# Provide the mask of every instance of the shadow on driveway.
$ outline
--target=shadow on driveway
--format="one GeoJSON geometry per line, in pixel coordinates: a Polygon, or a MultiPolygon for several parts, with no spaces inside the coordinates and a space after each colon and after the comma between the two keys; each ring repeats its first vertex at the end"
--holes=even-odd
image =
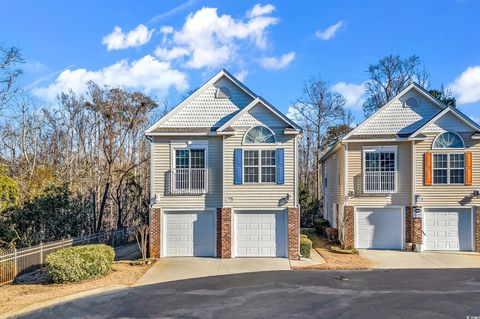
{"type": "Polygon", "coordinates": [[[191,279],[129,288],[121,291],[88,297],[43,309],[23,316],[23,318],[156,318],[162,317],[175,318],[319,318],[444,318],[450,317],[464,318],[468,315],[480,315],[480,304],[477,299],[480,294],[480,271],[471,269],[459,270],[386,270],[364,271],[287,271],[261,272],[191,279]]]}

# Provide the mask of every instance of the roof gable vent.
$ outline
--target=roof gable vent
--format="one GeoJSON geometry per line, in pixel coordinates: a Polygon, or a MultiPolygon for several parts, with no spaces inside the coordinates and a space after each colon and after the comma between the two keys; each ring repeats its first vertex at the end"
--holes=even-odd
{"type": "Polygon", "coordinates": [[[229,99],[231,96],[230,90],[226,87],[222,86],[223,87],[219,87],[216,91],[215,98],[220,99],[229,99]]]}
{"type": "Polygon", "coordinates": [[[420,102],[419,102],[418,98],[414,97],[409,97],[404,103],[404,107],[413,108],[419,107],[420,106],[420,102]]]}

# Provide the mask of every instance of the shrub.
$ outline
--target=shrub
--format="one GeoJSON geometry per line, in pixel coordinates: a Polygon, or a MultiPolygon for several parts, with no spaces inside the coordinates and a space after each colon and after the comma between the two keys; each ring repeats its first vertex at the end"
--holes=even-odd
{"type": "Polygon", "coordinates": [[[301,230],[301,234],[309,235],[313,235],[317,232],[315,228],[302,228],[301,230]]]}
{"type": "Polygon", "coordinates": [[[330,226],[328,221],[322,218],[316,218],[314,221],[315,227],[318,233],[322,234],[323,232],[324,234],[324,229],[330,226]]]}
{"type": "Polygon", "coordinates": [[[310,258],[310,251],[312,247],[312,241],[305,235],[301,235],[300,242],[300,253],[302,257],[306,258],[310,258]]]}
{"type": "Polygon", "coordinates": [[[84,280],[95,276],[104,275],[110,271],[115,255],[114,248],[103,244],[96,244],[94,245],[88,245],[65,248],[49,254],[46,260],[47,271],[53,281],[57,283],[74,282],[84,280]]]}

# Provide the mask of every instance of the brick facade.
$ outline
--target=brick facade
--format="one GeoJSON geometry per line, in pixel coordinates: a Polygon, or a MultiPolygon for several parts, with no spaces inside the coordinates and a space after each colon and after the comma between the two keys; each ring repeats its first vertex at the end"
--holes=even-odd
{"type": "Polygon", "coordinates": [[[354,206],[345,206],[344,211],[344,230],[343,228],[344,236],[344,243],[343,243],[346,248],[354,248],[355,244],[354,235],[355,228],[354,215],[354,206]]]}
{"type": "Polygon", "coordinates": [[[149,235],[149,258],[160,258],[160,230],[161,208],[152,208],[150,209],[149,235]]]}
{"type": "Polygon", "coordinates": [[[412,242],[414,245],[423,243],[422,221],[422,219],[420,218],[413,218],[412,223],[412,242]]]}
{"type": "Polygon", "coordinates": [[[232,232],[231,234],[232,226],[232,208],[218,208],[217,211],[217,258],[232,258],[232,232]]]}
{"type": "Polygon", "coordinates": [[[406,206],[405,209],[405,243],[412,243],[412,229],[413,225],[412,218],[413,211],[412,210],[412,206],[406,206]]]}
{"type": "Polygon", "coordinates": [[[298,260],[300,257],[299,249],[300,243],[299,238],[300,240],[300,213],[299,208],[292,208],[294,207],[286,209],[288,210],[288,258],[292,260],[298,260]]]}

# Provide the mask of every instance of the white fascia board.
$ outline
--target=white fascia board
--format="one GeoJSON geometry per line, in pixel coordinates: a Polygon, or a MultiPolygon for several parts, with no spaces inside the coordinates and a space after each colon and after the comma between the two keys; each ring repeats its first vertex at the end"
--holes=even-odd
{"type": "Polygon", "coordinates": [[[225,69],[221,69],[216,75],[214,75],[211,79],[206,82],[193,93],[175,107],[159,120],[146,130],[146,133],[149,133],[159,126],[169,118],[175,114],[186,105],[190,102],[202,92],[204,88],[218,81],[221,77],[225,76],[227,78],[235,84],[246,93],[254,99],[257,97],[253,92],[244,85],[237,79],[227,71],[225,69]]]}
{"type": "Polygon", "coordinates": [[[446,106],[426,91],[419,85],[414,82],[409,85],[402,91],[393,98],[361,123],[342,139],[342,141],[346,141],[349,137],[355,134],[355,132],[368,123],[379,114],[392,103],[404,95],[412,89],[414,89],[424,96],[430,100],[436,105],[442,109],[446,108],[446,106]]]}
{"type": "Polygon", "coordinates": [[[416,138],[387,138],[381,139],[383,138],[375,139],[363,139],[351,140],[341,141],[344,143],[355,143],[360,142],[364,143],[373,142],[396,142],[415,141],[422,141],[426,139],[422,137],[418,137],[416,138]]]}
{"type": "Polygon", "coordinates": [[[241,110],[234,116],[221,126],[217,131],[220,132],[227,128],[244,114],[254,107],[259,103],[265,107],[273,113],[287,124],[295,128],[296,130],[301,131],[300,127],[295,123],[289,119],[281,112],[267,102],[259,96],[254,99],[254,100],[241,110]]]}
{"type": "Polygon", "coordinates": [[[242,109],[235,115],[221,126],[216,130],[219,132],[220,132],[229,127],[231,123],[232,123],[235,121],[249,110],[258,103],[260,102],[260,101],[259,97],[255,98],[255,99],[242,109]]]}
{"type": "Polygon", "coordinates": [[[290,130],[284,130],[284,133],[282,134],[287,135],[297,135],[303,133],[299,130],[294,130],[296,131],[290,130]]]}
{"type": "Polygon", "coordinates": [[[215,132],[201,133],[195,132],[197,133],[181,132],[153,132],[151,133],[145,133],[146,136],[213,136],[217,134],[215,132]]]}
{"type": "Polygon", "coordinates": [[[416,131],[411,135],[412,138],[418,135],[419,134],[430,125],[434,123],[446,114],[449,113],[453,114],[455,116],[465,124],[470,127],[476,131],[480,131],[480,127],[469,119],[469,118],[458,110],[451,107],[448,107],[436,115],[423,125],[416,131]]]}

